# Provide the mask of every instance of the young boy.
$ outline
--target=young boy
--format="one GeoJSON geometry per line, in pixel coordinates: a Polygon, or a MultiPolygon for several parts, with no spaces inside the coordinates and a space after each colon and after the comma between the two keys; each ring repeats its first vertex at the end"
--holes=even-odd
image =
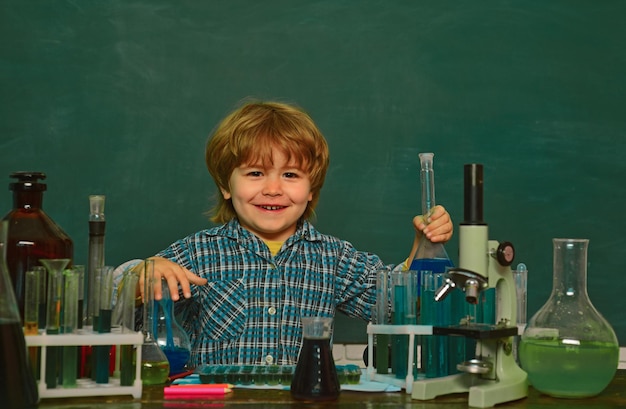
{"type": "MultiPolygon", "coordinates": [[[[207,143],[205,156],[208,169],[221,193],[212,218],[219,226],[203,230],[175,242],[152,258],[155,262],[155,277],[166,279],[184,326],[190,337],[192,350],[189,366],[194,367],[204,364],[295,364],[297,360],[302,340],[301,316],[333,317],[337,308],[350,316],[368,320],[375,301],[375,271],[385,266],[375,254],[358,251],[348,242],[318,232],[309,221],[317,204],[329,162],[329,153],[326,141],[309,116],[299,109],[282,103],[249,103],[232,113],[223,120],[207,143]]],[[[443,207],[437,206],[431,214],[427,226],[420,215],[413,219],[416,234],[414,252],[423,233],[433,242],[448,241],[453,229],[450,217],[443,207]]],[[[135,267],[141,275],[143,264],[135,261],[135,267]]],[[[160,300],[161,293],[158,285],[154,297],[160,300]]]]}

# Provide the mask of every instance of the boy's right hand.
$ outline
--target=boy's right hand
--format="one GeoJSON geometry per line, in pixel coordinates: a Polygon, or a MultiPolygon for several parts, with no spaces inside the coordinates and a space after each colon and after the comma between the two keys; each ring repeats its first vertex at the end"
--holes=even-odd
{"type": "MultiPolygon", "coordinates": [[[[179,298],[179,284],[185,298],[191,298],[191,293],[190,284],[201,285],[207,284],[207,279],[198,276],[189,270],[175,263],[168,259],[161,257],[150,257],[154,262],[154,276],[155,280],[154,293],[155,300],[160,300],[162,296],[161,285],[161,278],[165,279],[168,284],[172,300],[177,301],[179,298]]],[[[144,298],[144,263],[140,263],[132,269],[139,273],[139,281],[138,285],[142,299],[144,298]]]]}

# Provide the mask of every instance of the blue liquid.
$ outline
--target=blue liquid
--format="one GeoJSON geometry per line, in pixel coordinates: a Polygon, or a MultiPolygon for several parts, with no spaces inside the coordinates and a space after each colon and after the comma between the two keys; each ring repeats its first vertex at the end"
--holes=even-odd
{"type": "Polygon", "coordinates": [[[447,268],[454,267],[454,266],[450,259],[446,258],[426,258],[424,259],[414,259],[411,264],[409,269],[417,272],[417,293],[419,297],[421,294],[422,271],[432,271],[434,274],[439,273],[443,273],[447,271],[447,268]]]}
{"type": "Polygon", "coordinates": [[[185,366],[190,357],[190,352],[187,348],[173,347],[169,347],[165,346],[167,347],[162,347],[162,350],[166,356],[170,365],[170,376],[184,371],[185,366]]]}
{"type": "MultiPolygon", "coordinates": [[[[422,289],[423,272],[432,272],[433,276],[447,272],[447,269],[454,266],[449,258],[425,258],[421,259],[413,259],[409,269],[417,272],[418,314],[420,324],[441,326],[451,324],[451,302],[450,297],[442,301],[438,302],[434,302],[434,293],[437,288],[434,280],[430,285],[434,288],[428,288],[428,292],[422,289]]],[[[448,355],[449,341],[447,337],[433,336],[425,336],[419,338],[422,353],[421,366],[422,370],[428,378],[440,377],[448,375],[449,359],[448,355]]]]}

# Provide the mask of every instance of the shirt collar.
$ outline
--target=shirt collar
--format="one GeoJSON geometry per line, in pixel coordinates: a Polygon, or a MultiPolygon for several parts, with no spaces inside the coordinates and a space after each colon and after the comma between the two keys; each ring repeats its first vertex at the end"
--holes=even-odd
{"type": "MultiPolygon", "coordinates": [[[[230,221],[223,225],[219,229],[220,234],[231,238],[240,242],[253,241],[261,240],[259,238],[241,226],[237,218],[230,219],[230,221]]],[[[286,244],[290,245],[300,240],[312,241],[320,241],[323,237],[308,220],[301,220],[298,224],[296,231],[292,236],[287,239],[286,244]]]]}

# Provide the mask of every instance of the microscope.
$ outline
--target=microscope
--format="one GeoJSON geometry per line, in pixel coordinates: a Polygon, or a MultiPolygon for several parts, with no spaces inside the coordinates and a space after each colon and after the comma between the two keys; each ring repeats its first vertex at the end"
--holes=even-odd
{"type": "Polygon", "coordinates": [[[527,396],[527,375],[515,362],[513,337],[519,333],[516,324],[517,307],[515,281],[510,267],[514,258],[514,246],[508,242],[501,243],[488,239],[488,226],[483,220],[483,167],[479,164],[469,164],[464,166],[464,221],[459,228],[459,267],[447,270],[444,284],[435,292],[435,301],[443,300],[454,289],[464,291],[466,302],[476,305],[482,292],[490,288],[495,288],[495,324],[477,323],[467,320],[451,326],[433,327],[433,336],[461,336],[476,339],[476,357],[456,365],[460,373],[442,377],[417,380],[412,385],[412,400],[428,400],[444,394],[469,392],[469,407],[489,408],[497,404],[520,399],[527,396]]]}

